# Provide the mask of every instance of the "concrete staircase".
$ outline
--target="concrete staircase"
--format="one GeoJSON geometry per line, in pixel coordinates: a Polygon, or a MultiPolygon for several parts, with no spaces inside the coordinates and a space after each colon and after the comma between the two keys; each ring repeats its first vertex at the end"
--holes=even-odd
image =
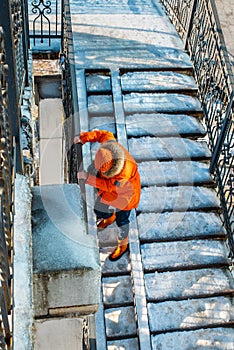
{"type": "MultiPolygon", "coordinates": [[[[142,191],[140,205],[131,217],[130,252],[114,263],[109,261],[108,256],[116,244],[117,228],[114,224],[98,234],[102,267],[102,299],[96,318],[97,350],[112,350],[123,349],[134,350],[233,349],[234,339],[234,311],[233,300],[234,286],[226,242],[226,234],[220,218],[220,205],[213,179],[209,171],[209,162],[211,155],[206,142],[206,131],[203,122],[201,105],[197,96],[197,88],[192,75],[192,66],[177,34],[162,9],[159,1],[103,1],[94,2],[79,2],[71,4],[80,119],[82,132],[92,128],[107,129],[113,132],[120,143],[127,147],[138,163],[142,182],[142,191]]],[[[96,235],[95,220],[92,210],[94,199],[94,190],[86,185],[86,194],[90,234],[96,235]]],[[[85,169],[93,157],[98,145],[85,145],[83,149],[85,169]]]]}

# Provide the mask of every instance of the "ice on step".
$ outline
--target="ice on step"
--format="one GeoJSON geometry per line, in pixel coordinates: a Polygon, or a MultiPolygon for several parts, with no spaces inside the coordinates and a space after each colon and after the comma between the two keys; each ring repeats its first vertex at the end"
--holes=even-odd
{"type": "Polygon", "coordinates": [[[141,240],[145,241],[149,240],[153,241],[172,240],[178,240],[182,238],[210,237],[214,236],[223,237],[225,234],[225,230],[218,215],[214,213],[194,212],[166,212],[164,213],[141,213],[137,218],[138,226],[141,240]]]}
{"type": "Polygon", "coordinates": [[[212,178],[210,174],[209,168],[207,164],[201,162],[189,161],[173,161],[169,162],[149,161],[147,162],[143,162],[138,165],[141,181],[142,186],[163,185],[189,184],[199,184],[212,183],[212,178]]]}
{"type": "Polygon", "coordinates": [[[138,208],[139,212],[154,212],[175,211],[198,210],[205,210],[217,208],[218,209],[220,205],[217,195],[215,191],[211,189],[203,187],[182,186],[168,187],[159,187],[153,186],[143,188],[141,192],[141,199],[138,208]]]}
{"type": "Polygon", "coordinates": [[[234,338],[234,328],[226,327],[228,328],[219,328],[201,329],[193,331],[187,331],[167,333],[152,336],[152,350],[170,350],[192,349],[201,350],[209,349],[226,350],[233,350],[234,338]]]}
{"type": "Polygon", "coordinates": [[[196,268],[211,265],[224,264],[228,262],[227,255],[227,250],[225,245],[223,242],[216,240],[195,240],[191,241],[183,241],[164,243],[146,243],[141,246],[142,260],[145,271],[162,271],[173,270],[184,268],[196,268]]]}
{"type": "Polygon", "coordinates": [[[145,282],[147,299],[151,301],[162,301],[183,298],[185,299],[190,298],[190,299],[196,296],[213,296],[218,293],[234,292],[234,285],[231,285],[229,273],[223,269],[214,268],[212,269],[203,269],[184,271],[176,271],[160,273],[157,272],[145,274],[145,282]]]}
{"type": "Polygon", "coordinates": [[[129,148],[130,152],[137,161],[176,159],[206,159],[210,157],[210,152],[206,143],[202,141],[200,142],[188,139],[181,138],[177,137],[167,137],[163,138],[149,137],[142,137],[140,138],[133,138],[129,139],[129,148]]]}
{"type": "Polygon", "coordinates": [[[226,324],[234,321],[234,307],[230,298],[222,297],[217,298],[197,299],[193,299],[182,301],[172,301],[155,304],[148,304],[150,328],[154,332],[170,330],[183,330],[201,327],[199,328],[215,325],[226,324]]]}
{"type": "Polygon", "coordinates": [[[175,72],[159,71],[143,71],[139,72],[129,72],[122,75],[121,79],[121,83],[123,91],[141,91],[174,90],[182,90],[188,89],[193,90],[197,90],[197,86],[194,79],[191,75],[183,74],[175,72]]]}
{"type": "Polygon", "coordinates": [[[135,113],[147,113],[152,112],[163,113],[174,112],[178,113],[191,112],[197,112],[201,113],[201,106],[200,102],[198,98],[187,95],[175,93],[131,93],[123,96],[124,108],[126,113],[130,114],[135,113]]]}
{"type": "Polygon", "coordinates": [[[128,136],[153,136],[157,137],[162,136],[169,136],[190,135],[194,135],[205,136],[205,129],[203,125],[199,119],[195,117],[187,115],[183,115],[163,114],[155,113],[145,114],[137,114],[126,116],[126,127],[128,136]]]}

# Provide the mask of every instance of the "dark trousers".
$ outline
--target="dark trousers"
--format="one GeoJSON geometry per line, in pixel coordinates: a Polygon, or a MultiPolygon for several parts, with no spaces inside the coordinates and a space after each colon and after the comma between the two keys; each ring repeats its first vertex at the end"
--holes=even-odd
{"type": "MultiPolygon", "coordinates": [[[[128,236],[129,228],[129,218],[131,211],[132,210],[121,210],[116,208],[115,213],[116,211],[116,223],[119,228],[119,239],[123,239],[127,237],[128,236]]],[[[94,210],[94,211],[97,217],[97,218],[101,218],[105,219],[110,217],[112,214],[114,210],[109,208],[111,207],[110,206],[101,202],[101,199],[98,195],[95,203],[94,210]]]]}

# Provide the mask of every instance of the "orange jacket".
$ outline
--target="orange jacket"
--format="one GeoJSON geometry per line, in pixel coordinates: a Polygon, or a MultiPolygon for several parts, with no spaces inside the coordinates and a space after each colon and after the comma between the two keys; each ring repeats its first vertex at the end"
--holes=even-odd
{"type": "Polygon", "coordinates": [[[98,194],[101,198],[101,202],[122,210],[130,210],[137,207],[140,199],[141,186],[137,163],[125,148],[117,142],[113,134],[113,133],[103,130],[95,130],[93,131],[80,133],[80,138],[83,144],[87,142],[99,142],[103,145],[108,146],[107,143],[110,142],[112,148],[121,149],[124,158],[119,172],[114,175],[113,177],[107,178],[100,172],[100,178],[89,174],[86,180],[86,183],[98,189],[98,194]]]}

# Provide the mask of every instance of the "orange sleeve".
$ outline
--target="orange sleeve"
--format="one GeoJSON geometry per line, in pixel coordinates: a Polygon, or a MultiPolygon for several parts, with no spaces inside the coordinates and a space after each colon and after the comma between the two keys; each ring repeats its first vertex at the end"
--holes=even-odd
{"type": "Polygon", "coordinates": [[[103,143],[110,140],[115,140],[113,133],[105,130],[92,130],[94,131],[85,132],[81,132],[80,134],[80,138],[83,144],[84,144],[87,142],[96,142],[103,143]]]}
{"type": "Polygon", "coordinates": [[[85,183],[97,188],[100,190],[107,192],[112,192],[113,190],[113,185],[111,180],[100,178],[98,178],[90,174],[89,174],[85,182],[85,183]]]}

